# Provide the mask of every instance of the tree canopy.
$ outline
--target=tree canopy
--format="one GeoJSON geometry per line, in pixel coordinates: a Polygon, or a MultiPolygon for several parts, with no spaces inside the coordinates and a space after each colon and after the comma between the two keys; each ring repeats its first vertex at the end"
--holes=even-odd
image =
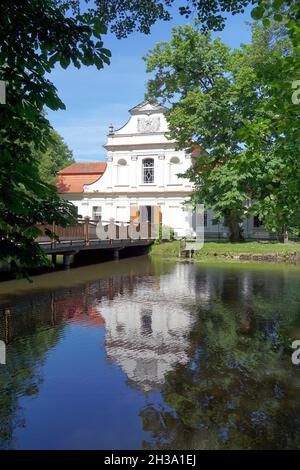
{"type": "MultiPolygon", "coordinates": [[[[108,25],[120,37],[124,37],[135,29],[148,33],[151,25],[158,19],[168,19],[168,15],[160,2],[148,1],[121,1],[117,4],[113,1],[80,2],[76,0],[25,0],[21,2],[5,0],[1,3],[3,14],[0,35],[0,79],[6,83],[6,104],[0,104],[0,261],[8,261],[17,267],[42,264],[47,260],[34,240],[40,231],[35,227],[39,224],[52,224],[65,225],[73,220],[76,213],[74,207],[69,203],[60,199],[54,186],[42,179],[38,156],[48,151],[53,132],[44,112],[45,107],[55,110],[65,109],[49,76],[54,67],[58,64],[65,69],[71,64],[78,68],[82,66],[96,66],[99,70],[110,63],[111,52],[104,47],[102,38],[107,32],[108,25]]],[[[167,0],[164,5],[171,3],[167,0]]]]}
{"type": "Polygon", "coordinates": [[[53,129],[50,134],[50,139],[46,148],[45,151],[39,151],[37,156],[39,164],[39,173],[43,181],[51,183],[55,183],[57,176],[58,171],[62,169],[75,162],[72,152],[64,141],[60,134],[53,129]]]}
{"type": "MultiPolygon", "coordinates": [[[[6,104],[0,104],[0,261],[9,261],[18,266],[39,264],[47,260],[34,240],[38,232],[35,225],[56,223],[63,226],[74,219],[75,211],[70,203],[60,200],[54,187],[41,177],[37,155],[41,152],[45,152],[51,138],[52,129],[44,113],[45,107],[55,110],[64,109],[64,105],[60,99],[49,75],[56,65],[66,68],[71,64],[78,68],[82,66],[96,66],[99,70],[110,63],[110,51],[105,47],[103,38],[109,30],[119,38],[125,37],[133,31],[148,33],[156,20],[169,20],[171,16],[170,9],[175,0],[130,0],[110,1],[98,0],[81,2],[77,0],[25,0],[21,2],[4,0],[1,4],[4,14],[1,21],[0,42],[0,79],[6,83],[6,104]]],[[[300,64],[299,55],[299,3],[295,0],[275,0],[271,3],[264,0],[255,1],[241,0],[208,2],[200,0],[186,0],[180,9],[182,15],[196,14],[204,30],[213,29],[222,29],[225,23],[225,16],[228,12],[233,14],[242,13],[250,3],[254,6],[252,14],[254,18],[263,20],[267,27],[270,19],[285,24],[294,47],[294,55],[281,54],[276,64],[271,65],[265,76],[270,78],[271,90],[261,105],[261,111],[266,118],[257,120],[256,126],[251,126],[243,138],[254,154],[260,151],[261,139],[256,138],[264,132],[264,126],[272,126],[272,132],[278,136],[276,155],[289,155],[293,175],[300,174],[291,151],[293,139],[299,139],[299,117],[291,100],[291,80],[298,80],[300,64]],[[279,141],[288,128],[289,140],[279,141]],[[267,118],[270,108],[273,116],[270,123],[267,118]]],[[[288,183],[285,188],[277,188],[276,200],[283,200],[287,191],[298,187],[296,180],[292,184],[288,183]]],[[[219,88],[223,81],[218,77],[219,88]]]]}
{"type": "Polygon", "coordinates": [[[281,232],[288,226],[299,231],[299,223],[297,200],[299,196],[298,190],[287,200],[287,194],[292,186],[296,190],[296,180],[299,176],[299,165],[296,157],[295,130],[296,123],[286,129],[281,128],[284,138],[272,124],[277,120],[277,109],[270,109],[269,102],[272,98],[272,82],[278,62],[283,55],[288,60],[293,60],[295,53],[286,28],[273,20],[268,26],[255,23],[252,28],[252,44],[242,45],[240,49],[232,51],[218,38],[213,41],[209,33],[204,34],[199,23],[174,29],[171,41],[159,43],[146,57],[147,71],[155,74],[148,82],[148,97],[161,100],[171,105],[167,116],[170,128],[170,137],[177,141],[179,147],[191,152],[195,146],[200,150],[199,156],[186,174],[195,184],[194,201],[204,203],[216,211],[216,220],[223,216],[230,230],[231,240],[235,241],[241,239],[240,222],[245,216],[254,213],[260,213],[269,229],[281,232]],[[293,163],[292,170],[288,166],[288,160],[293,163]]]}

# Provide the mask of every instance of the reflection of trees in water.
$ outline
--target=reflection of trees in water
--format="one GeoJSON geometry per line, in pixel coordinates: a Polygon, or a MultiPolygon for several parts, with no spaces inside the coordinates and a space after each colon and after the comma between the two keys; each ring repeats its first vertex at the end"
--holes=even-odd
{"type": "Polygon", "coordinates": [[[116,296],[125,292],[129,295],[133,295],[134,287],[139,281],[133,273],[128,276],[120,276],[90,283],[84,285],[47,293],[19,298],[14,306],[0,308],[0,339],[5,341],[7,345],[7,364],[0,367],[0,449],[12,448],[18,446],[14,439],[14,430],[18,427],[26,426],[19,403],[19,397],[36,397],[43,379],[41,370],[48,351],[58,343],[64,331],[66,322],[79,322],[94,327],[103,327],[104,323],[103,319],[94,306],[96,301],[104,297],[112,300],[116,296]]]}
{"type": "Polygon", "coordinates": [[[21,426],[25,427],[26,425],[22,416],[22,411],[19,405],[19,397],[25,397],[34,396],[38,393],[40,384],[42,383],[42,377],[40,373],[40,369],[47,353],[58,341],[62,330],[61,325],[51,329],[42,329],[36,330],[34,334],[22,337],[8,345],[7,358],[7,364],[0,369],[0,449],[10,448],[15,447],[14,436],[14,429],[21,426]]]}
{"type": "MultiPolygon", "coordinates": [[[[173,299],[177,298],[179,313],[181,308],[195,319],[185,332],[176,319],[171,330],[179,336],[183,334],[183,349],[178,349],[181,359],[185,351],[184,365],[180,360],[172,361],[172,371],[163,374],[159,386],[165,381],[162,390],[166,406],[159,408],[150,405],[141,412],[144,429],[152,433],[152,441],[143,445],[158,448],[272,448],[299,447],[300,402],[299,397],[299,371],[290,362],[290,345],[296,328],[300,331],[298,313],[300,296],[297,279],[279,274],[231,270],[184,265],[164,271],[164,280],[157,264],[154,281],[151,269],[147,274],[150,279],[149,301],[140,302],[138,338],[143,342],[155,333],[151,294],[159,291],[166,308],[172,313],[173,299]]],[[[68,322],[80,322],[92,327],[103,327],[105,316],[101,317],[103,306],[107,303],[107,318],[111,318],[110,300],[113,306],[120,295],[135,301],[137,293],[144,290],[145,277],[132,274],[128,276],[120,276],[46,294],[20,299],[12,309],[8,322],[4,314],[0,312],[0,338],[8,341],[7,367],[0,367],[0,448],[16,447],[13,431],[19,426],[26,426],[19,405],[19,397],[37,396],[42,379],[41,368],[49,350],[57,344],[68,322]]],[[[152,356],[150,362],[141,350],[141,357],[136,363],[135,376],[145,382],[145,378],[158,376],[152,356]]],[[[123,354],[128,353],[130,359],[135,358],[129,346],[133,345],[136,351],[137,341],[134,333],[131,343],[120,343],[128,325],[119,322],[116,326],[116,346],[123,347],[123,354]]],[[[166,352],[154,342],[157,364],[166,352]]],[[[170,332],[170,323],[165,333],[170,332]]],[[[122,297],[120,304],[125,305],[122,297]]]]}
{"type": "MultiPolygon", "coordinates": [[[[197,311],[197,320],[190,335],[189,364],[179,366],[167,375],[162,392],[167,407],[150,405],[141,412],[144,430],[152,433],[151,442],[144,442],[144,448],[171,449],[265,448],[300,448],[300,407],[299,392],[300,380],[299,371],[291,362],[291,332],[299,326],[299,304],[300,296],[297,279],[290,278],[288,284],[281,275],[268,276],[268,283],[261,274],[247,272],[225,276],[222,288],[219,283],[220,275],[211,271],[206,273],[210,280],[211,288],[208,303],[199,303],[197,311]]],[[[208,282],[202,270],[198,279],[198,291],[208,282]]]]}

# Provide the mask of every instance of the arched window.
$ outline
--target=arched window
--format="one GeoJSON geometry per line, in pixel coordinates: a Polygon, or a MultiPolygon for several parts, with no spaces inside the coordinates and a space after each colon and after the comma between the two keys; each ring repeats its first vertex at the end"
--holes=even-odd
{"type": "Polygon", "coordinates": [[[178,179],[177,174],[180,173],[180,160],[179,158],[174,156],[170,159],[169,176],[170,183],[177,183],[178,179]]]}
{"type": "Polygon", "coordinates": [[[127,185],[128,183],[128,170],[127,163],[125,159],[119,159],[117,163],[117,184],[120,185],[127,185]]]}
{"type": "Polygon", "coordinates": [[[150,183],[154,183],[154,159],[152,158],[148,158],[143,160],[143,183],[147,184],[150,183]]]}

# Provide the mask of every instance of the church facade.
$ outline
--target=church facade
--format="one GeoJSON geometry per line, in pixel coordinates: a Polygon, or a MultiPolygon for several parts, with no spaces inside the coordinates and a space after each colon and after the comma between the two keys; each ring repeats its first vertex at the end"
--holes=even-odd
{"type": "MultiPolygon", "coordinates": [[[[165,115],[166,109],[162,106],[144,102],[129,110],[130,117],[126,124],[116,131],[110,126],[106,145],[107,157],[106,162],[76,163],[59,172],[57,187],[62,196],[72,202],[77,208],[79,215],[106,223],[113,219],[117,222],[146,221],[172,228],[177,237],[189,237],[195,235],[194,223],[186,204],[193,190],[192,184],[188,179],[180,177],[192,164],[191,155],[182,150],[176,150],[175,141],[167,139],[168,126],[165,115]]],[[[204,219],[204,229],[207,238],[226,238],[228,233],[227,228],[214,221],[213,212],[207,212],[204,219]]],[[[244,231],[246,235],[252,231],[261,230],[260,226],[255,227],[255,218],[244,222],[244,231]]]]}

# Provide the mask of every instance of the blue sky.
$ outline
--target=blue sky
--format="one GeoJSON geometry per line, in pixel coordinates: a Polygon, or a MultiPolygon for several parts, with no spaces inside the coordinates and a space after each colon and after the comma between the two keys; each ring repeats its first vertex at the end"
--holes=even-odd
{"type": "MultiPolygon", "coordinates": [[[[99,71],[94,67],[83,67],[79,70],[71,66],[65,71],[59,65],[51,74],[51,79],[57,88],[60,97],[66,105],[66,111],[48,111],[48,116],[53,127],[61,134],[72,151],[77,161],[100,161],[105,159],[106,152],[103,146],[106,142],[108,129],[110,122],[117,128],[121,127],[128,119],[128,110],[143,100],[148,76],[145,71],[145,64],[142,58],[157,42],[170,39],[172,27],[189,22],[178,14],[176,6],[172,9],[173,21],[167,22],[159,22],[153,26],[150,36],[134,33],[126,39],[119,40],[110,34],[103,36],[104,44],[112,52],[111,65],[99,71]]],[[[249,10],[242,15],[237,15],[229,18],[225,30],[218,34],[226,44],[233,48],[238,46],[243,42],[249,42],[251,37],[249,27],[244,23],[251,20],[249,10]]]]}

